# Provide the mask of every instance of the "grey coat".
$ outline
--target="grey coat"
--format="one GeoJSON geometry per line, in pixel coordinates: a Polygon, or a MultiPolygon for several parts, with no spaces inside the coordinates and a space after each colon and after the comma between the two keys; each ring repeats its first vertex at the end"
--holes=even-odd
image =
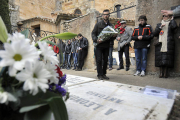
{"type": "Polygon", "coordinates": [[[176,16],[180,15],[180,6],[179,6],[177,7],[173,10],[174,17],[175,16],[176,16]]]}
{"type": "Polygon", "coordinates": [[[119,37],[120,37],[120,41],[118,43],[118,51],[120,51],[122,47],[126,44],[129,44],[131,42],[131,38],[132,34],[133,33],[132,28],[126,26],[125,28],[125,32],[122,34],[118,34],[118,35],[116,39],[119,37]]]}
{"type": "Polygon", "coordinates": [[[79,46],[79,44],[77,40],[73,41],[72,41],[71,45],[72,47],[71,48],[71,52],[76,53],[77,49],[79,46]]]}

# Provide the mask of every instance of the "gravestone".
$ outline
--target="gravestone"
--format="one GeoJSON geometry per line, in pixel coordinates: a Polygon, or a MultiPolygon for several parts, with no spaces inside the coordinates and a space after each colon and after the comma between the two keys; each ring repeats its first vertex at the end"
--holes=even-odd
{"type": "Polygon", "coordinates": [[[83,83],[95,81],[97,79],[90,78],[79,76],[67,74],[66,83],[66,84],[68,87],[71,86],[81,84],[83,83]]]}
{"type": "Polygon", "coordinates": [[[170,112],[174,102],[174,100],[170,99],[161,98],[153,96],[149,96],[141,93],[129,91],[130,90],[121,89],[122,85],[122,84],[110,82],[98,81],[94,81],[92,82],[86,83],[73,86],[69,87],[70,97],[66,103],[67,108],[69,117],[69,120],[166,120],[168,116],[167,116],[170,112]]]}

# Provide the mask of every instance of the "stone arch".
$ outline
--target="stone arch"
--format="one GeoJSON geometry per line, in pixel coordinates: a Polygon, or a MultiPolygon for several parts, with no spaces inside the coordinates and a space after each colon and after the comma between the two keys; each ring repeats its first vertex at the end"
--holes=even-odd
{"type": "Polygon", "coordinates": [[[74,12],[74,14],[81,15],[82,15],[82,13],[80,9],[76,9],[74,12]]]}

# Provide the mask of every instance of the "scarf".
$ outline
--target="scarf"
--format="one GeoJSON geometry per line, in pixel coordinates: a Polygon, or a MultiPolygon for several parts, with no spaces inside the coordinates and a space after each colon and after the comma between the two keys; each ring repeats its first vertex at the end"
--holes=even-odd
{"type": "Polygon", "coordinates": [[[167,21],[163,20],[162,19],[161,24],[165,24],[164,28],[163,26],[162,29],[159,35],[159,42],[163,43],[162,44],[161,48],[161,52],[167,52],[167,40],[168,32],[168,28],[170,21],[171,20],[165,20],[167,21]]]}

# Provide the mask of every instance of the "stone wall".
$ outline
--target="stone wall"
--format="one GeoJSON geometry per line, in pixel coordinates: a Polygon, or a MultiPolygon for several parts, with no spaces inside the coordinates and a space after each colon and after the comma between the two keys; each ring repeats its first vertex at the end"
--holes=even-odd
{"type": "Polygon", "coordinates": [[[55,7],[55,1],[57,0],[12,0],[10,1],[14,1],[14,5],[19,6],[19,14],[20,20],[23,19],[21,20],[27,19],[38,16],[52,17],[51,14],[54,11],[55,7]]]}
{"type": "MultiPolygon", "coordinates": [[[[147,23],[151,25],[152,25],[153,29],[154,30],[157,24],[161,22],[162,18],[161,10],[166,9],[171,9],[171,7],[175,6],[180,5],[180,1],[178,0],[137,0],[136,20],[136,25],[138,25],[138,17],[141,15],[146,15],[148,20],[147,23]]],[[[155,65],[155,48],[153,44],[156,38],[154,38],[151,43],[150,51],[149,51],[148,55],[147,68],[147,72],[152,74],[159,73],[159,68],[156,68],[155,65]]],[[[175,60],[174,62],[175,66],[173,69],[170,69],[172,77],[174,75],[180,75],[180,40],[177,39],[178,34],[174,35],[176,36],[175,43],[176,43],[175,60]]],[[[180,20],[179,18],[178,18],[176,19],[175,19],[179,26],[180,20]]],[[[180,34],[180,31],[179,32],[180,34]]]]}

